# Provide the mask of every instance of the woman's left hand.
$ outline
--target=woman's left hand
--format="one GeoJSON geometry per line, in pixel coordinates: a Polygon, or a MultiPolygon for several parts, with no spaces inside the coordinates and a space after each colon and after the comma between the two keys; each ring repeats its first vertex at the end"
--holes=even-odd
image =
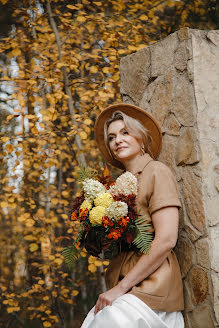
{"type": "Polygon", "coordinates": [[[95,315],[106,306],[112,305],[112,302],[125,293],[121,288],[119,285],[117,285],[111,289],[99,295],[95,308],[94,313],[95,315]]]}

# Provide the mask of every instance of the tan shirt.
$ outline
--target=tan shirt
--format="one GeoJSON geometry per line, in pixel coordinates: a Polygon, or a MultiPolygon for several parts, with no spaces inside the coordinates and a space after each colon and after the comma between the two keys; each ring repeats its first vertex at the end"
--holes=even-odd
{"type": "MultiPolygon", "coordinates": [[[[138,179],[138,193],[136,201],[137,207],[141,215],[147,215],[151,220],[151,215],[159,209],[171,206],[181,207],[178,195],[178,191],[176,181],[172,173],[168,167],[159,161],[155,161],[146,153],[141,159],[137,161],[132,172],[138,179]]],[[[142,282],[132,288],[128,293],[135,295],[148,305],[153,310],[169,312],[179,311],[184,309],[182,286],[182,280],[179,265],[173,250],[159,268],[142,282]]],[[[142,254],[141,252],[131,252],[123,252],[116,258],[111,261],[106,273],[106,281],[108,288],[114,287],[133,267],[137,262],[142,254]]]]}

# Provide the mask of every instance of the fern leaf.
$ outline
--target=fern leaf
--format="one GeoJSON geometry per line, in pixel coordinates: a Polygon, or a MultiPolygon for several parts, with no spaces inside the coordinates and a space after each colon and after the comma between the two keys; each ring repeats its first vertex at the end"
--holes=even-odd
{"type": "Polygon", "coordinates": [[[64,257],[65,262],[68,267],[69,270],[71,270],[75,261],[79,257],[80,251],[76,246],[77,244],[80,240],[84,231],[83,229],[82,231],[80,231],[73,245],[66,247],[62,250],[62,253],[64,257]]]}
{"type": "Polygon", "coordinates": [[[88,168],[83,166],[80,166],[79,170],[77,172],[78,180],[79,182],[83,182],[84,180],[89,178],[93,178],[95,174],[93,169],[88,168]]]}
{"type": "Polygon", "coordinates": [[[62,253],[64,257],[65,262],[69,270],[72,269],[73,265],[75,261],[78,257],[80,252],[76,247],[75,245],[70,245],[72,246],[65,247],[62,252],[62,253]]]}
{"type": "Polygon", "coordinates": [[[145,223],[145,217],[141,217],[135,220],[135,221],[137,232],[137,234],[133,242],[142,253],[147,254],[148,254],[152,242],[154,238],[154,233],[152,230],[152,224],[150,223],[145,223]]]}

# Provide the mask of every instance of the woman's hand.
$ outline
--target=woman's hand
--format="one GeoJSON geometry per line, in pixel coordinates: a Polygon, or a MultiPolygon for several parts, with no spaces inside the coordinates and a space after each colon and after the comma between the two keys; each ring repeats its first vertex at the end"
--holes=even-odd
{"type": "Polygon", "coordinates": [[[95,308],[94,314],[96,315],[100,310],[102,310],[105,306],[112,305],[112,302],[124,294],[125,294],[125,290],[124,292],[121,287],[117,285],[111,289],[99,295],[95,308]]]}

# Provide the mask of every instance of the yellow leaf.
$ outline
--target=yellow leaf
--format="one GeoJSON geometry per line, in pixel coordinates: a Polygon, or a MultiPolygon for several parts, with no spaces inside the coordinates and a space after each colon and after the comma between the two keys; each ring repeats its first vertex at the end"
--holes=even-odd
{"type": "Polygon", "coordinates": [[[142,20],[148,20],[148,16],[147,16],[143,14],[139,16],[139,19],[142,20]]]}
{"type": "Polygon", "coordinates": [[[0,204],[2,208],[7,208],[8,206],[8,202],[4,201],[3,200],[0,204]]]}
{"type": "Polygon", "coordinates": [[[11,139],[8,137],[1,137],[2,142],[6,142],[11,139]]]}
{"type": "Polygon", "coordinates": [[[86,17],[79,15],[76,20],[81,23],[85,22],[86,21],[86,17]]]}
{"type": "Polygon", "coordinates": [[[92,120],[88,119],[84,119],[86,120],[83,122],[85,125],[91,125],[93,123],[92,120]]]}
{"type": "Polygon", "coordinates": [[[105,67],[104,66],[103,71],[105,74],[110,73],[109,68],[110,67],[105,67]]]}
{"type": "Polygon", "coordinates": [[[79,8],[73,5],[66,5],[67,8],[74,10],[74,9],[76,10],[80,9],[79,8]]]}
{"type": "Polygon", "coordinates": [[[64,66],[65,66],[67,65],[61,62],[60,62],[58,63],[57,63],[56,67],[59,68],[60,68],[64,66]]]}
{"type": "Polygon", "coordinates": [[[91,66],[90,69],[90,73],[94,73],[94,74],[98,72],[98,67],[96,66],[91,66]]]}
{"type": "Polygon", "coordinates": [[[107,260],[102,262],[104,263],[103,264],[106,266],[110,265],[109,264],[109,261],[107,260]]]}
{"type": "Polygon", "coordinates": [[[40,279],[39,281],[38,279],[38,284],[41,285],[45,284],[44,283],[44,280],[40,279]]]}
{"type": "Polygon", "coordinates": [[[93,263],[97,266],[101,266],[102,264],[102,262],[98,260],[97,260],[93,263]]]}
{"type": "Polygon", "coordinates": [[[43,299],[44,300],[46,301],[49,300],[49,296],[44,296],[43,299]]]}
{"type": "Polygon", "coordinates": [[[62,195],[67,198],[69,196],[69,192],[68,191],[64,191],[63,190],[62,195]]]}
{"type": "Polygon", "coordinates": [[[51,200],[52,204],[57,205],[59,201],[57,198],[52,198],[51,200]]]}
{"type": "Polygon", "coordinates": [[[12,50],[9,55],[10,55],[10,57],[18,56],[21,55],[21,50],[18,48],[16,48],[12,50]]]}
{"type": "Polygon", "coordinates": [[[62,259],[58,258],[56,258],[54,262],[59,265],[61,265],[63,261],[62,259]]]}
{"type": "Polygon", "coordinates": [[[8,307],[7,310],[8,313],[10,313],[14,312],[14,307],[8,307]]]}
{"type": "Polygon", "coordinates": [[[88,139],[87,138],[87,133],[83,131],[79,133],[80,136],[82,140],[88,139]]]}
{"type": "Polygon", "coordinates": [[[88,254],[82,251],[81,253],[80,253],[82,257],[86,257],[87,255],[88,254]]]}
{"type": "Polygon", "coordinates": [[[43,324],[44,327],[51,327],[53,325],[48,321],[44,321],[43,324]]]}
{"type": "Polygon", "coordinates": [[[26,220],[25,224],[27,227],[32,227],[35,223],[36,222],[32,219],[27,219],[27,222],[26,220]]]}
{"type": "Polygon", "coordinates": [[[128,45],[128,49],[132,51],[136,51],[136,47],[131,45],[128,45]]]}
{"type": "Polygon", "coordinates": [[[29,248],[31,252],[35,252],[38,248],[38,245],[35,243],[31,243],[29,246],[29,248]]]}
{"type": "Polygon", "coordinates": [[[24,236],[24,239],[28,241],[35,241],[36,239],[36,237],[32,235],[28,235],[24,236]]]}
{"type": "Polygon", "coordinates": [[[97,267],[93,264],[89,264],[88,266],[88,270],[93,273],[97,271],[97,267]]]}
{"type": "Polygon", "coordinates": [[[71,294],[73,296],[77,296],[79,293],[79,291],[77,290],[73,290],[71,294]]]}
{"type": "Polygon", "coordinates": [[[13,149],[14,151],[14,146],[10,144],[7,144],[5,147],[6,150],[9,154],[12,153],[13,149]]]}

